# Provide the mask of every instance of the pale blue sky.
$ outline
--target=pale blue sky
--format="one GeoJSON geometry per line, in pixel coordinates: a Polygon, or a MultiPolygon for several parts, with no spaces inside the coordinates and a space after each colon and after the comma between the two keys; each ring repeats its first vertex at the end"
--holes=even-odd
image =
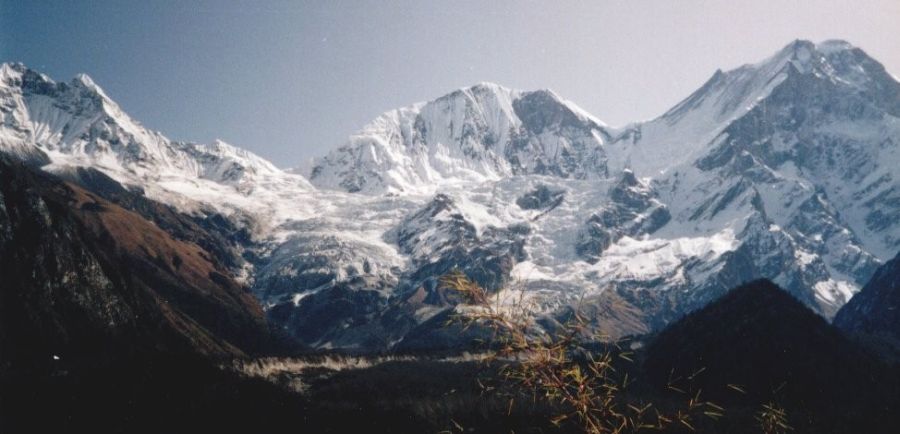
{"type": "Polygon", "coordinates": [[[742,1],[658,0],[584,1],[332,1],[318,2],[236,1],[30,1],[0,0],[0,61],[20,61],[59,80],[68,80],[81,71],[89,74],[134,118],[172,138],[205,142],[218,138],[255,151],[285,168],[340,144],[345,137],[385,110],[440,96],[456,88],[487,80],[518,89],[551,88],[613,126],[657,116],[702,84],[718,68],[728,69],[766,57],[794,39],[847,39],[883,62],[894,75],[900,75],[900,0],[842,1],[758,0],[742,1]]]}

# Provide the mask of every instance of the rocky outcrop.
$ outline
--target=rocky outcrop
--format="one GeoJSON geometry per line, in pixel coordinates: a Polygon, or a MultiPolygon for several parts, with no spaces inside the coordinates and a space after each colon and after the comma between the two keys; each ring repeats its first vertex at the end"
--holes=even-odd
{"type": "Polygon", "coordinates": [[[666,206],[656,199],[656,193],[650,186],[637,179],[632,171],[625,170],[619,182],[609,192],[609,203],[601,210],[591,216],[586,222],[575,247],[578,256],[591,263],[597,262],[605,249],[624,236],[635,237],[646,234],[651,234],[669,222],[671,216],[666,206]]]}

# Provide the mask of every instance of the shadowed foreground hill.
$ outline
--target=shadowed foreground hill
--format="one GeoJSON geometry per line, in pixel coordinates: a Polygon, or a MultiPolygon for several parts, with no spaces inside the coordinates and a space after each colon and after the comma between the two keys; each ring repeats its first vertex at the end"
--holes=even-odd
{"type": "Polygon", "coordinates": [[[838,313],[833,324],[875,351],[887,356],[895,361],[900,361],[900,254],[892,260],[880,267],[868,284],[845,305],[838,313]]]}
{"type": "Polygon", "coordinates": [[[276,346],[257,301],[235,281],[214,254],[194,242],[178,239],[138,214],[101,199],[97,195],[0,155],[0,382],[0,432],[201,432],[269,427],[297,415],[296,398],[264,382],[243,380],[214,367],[212,359],[271,352],[276,346]]]}
{"type": "Polygon", "coordinates": [[[692,382],[693,390],[701,390],[705,397],[729,409],[729,432],[739,432],[753,422],[752,415],[765,403],[772,402],[787,409],[788,423],[798,432],[870,433],[897,432],[900,420],[897,372],[847,339],[835,328],[771,282],[759,280],[734,289],[718,300],[678,321],[660,333],[647,349],[645,366],[649,381],[663,389],[673,376],[685,378],[697,373],[692,382]]]}
{"type": "Polygon", "coordinates": [[[210,355],[238,355],[259,350],[267,344],[269,334],[262,310],[253,297],[232,279],[211,253],[194,243],[176,239],[138,214],[119,207],[87,191],[3,158],[0,163],[0,270],[3,275],[0,344],[7,364],[50,360],[52,355],[70,358],[100,350],[131,348],[183,350],[210,355]]]}

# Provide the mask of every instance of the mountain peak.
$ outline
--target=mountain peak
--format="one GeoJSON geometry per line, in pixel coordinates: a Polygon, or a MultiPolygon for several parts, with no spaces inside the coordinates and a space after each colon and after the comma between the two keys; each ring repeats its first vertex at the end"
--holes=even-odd
{"type": "Polygon", "coordinates": [[[774,57],[779,58],[783,58],[788,57],[797,60],[804,60],[816,55],[822,55],[827,56],[857,49],[854,45],[845,40],[837,39],[830,39],[815,43],[809,40],[799,39],[793,41],[780,50],[774,57]]]}
{"type": "Polygon", "coordinates": [[[84,73],[78,73],[72,80],[70,84],[72,86],[81,89],[99,97],[104,102],[104,106],[112,107],[108,110],[110,115],[118,117],[125,115],[118,106],[90,76],[84,73]]]}
{"type": "Polygon", "coordinates": [[[91,77],[84,73],[79,73],[74,77],[73,83],[77,83],[90,88],[96,88],[97,86],[95,82],[91,78],[91,77]]]}
{"type": "Polygon", "coordinates": [[[843,51],[853,50],[857,47],[847,41],[838,39],[829,39],[816,44],[816,49],[821,52],[827,54],[843,51]]]}
{"type": "Polygon", "coordinates": [[[29,88],[33,90],[46,91],[58,85],[51,78],[44,74],[31,69],[19,62],[14,63],[3,63],[0,67],[0,79],[3,85],[19,88],[29,88]]]}
{"type": "MultiPolygon", "coordinates": [[[[286,178],[272,163],[252,153],[218,140],[208,145],[172,141],[161,134],[147,129],[120,108],[89,75],[80,73],[67,82],[58,82],[19,63],[0,64],[1,96],[8,97],[14,114],[4,119],[6,130],[0,130],[0,150],[34,159],[51,171],[65,171],[70,166],[85,165],[103,167],[105,172],[120,182],[144,186],[151,180],[163,176],[187,179],[193,182],[195,177],[233,186],[247,184],[247,180],[257,175],[273,178],[290,185],[305,184],[294,177],[286,178]],[[39,158],[44,151],[51,154],[39,158]]],[[[169,187],[151,186],[157,193],[170,188],[180,191],[176,182],[169,187]]]]}
{"type": "Polygon", "coordinates": [[[449,182],[498,179],[510,175],[532,173],[581,178],[607,177],[606,155],[602,143],[609,138],[605,125],[549,89],[534,91],[518,91],[492,83],[482,82],[469,87],[458,89],[434,100],[390,111],[382,115],[352,136],[349,142],[316,162],[310,174],[311,181],[320,187],[369,192],[400,191],[422,191],[449,182]]]}
{"type": "Polygon", "coordinates": [[[862,88],[873,82],[882,82],[889,77],[881,64],[866,53],[845,40],[832,39],[816,43],[805,40],[797,40],[786,46],[775,55],[755,65],[750,65],[751,68],[773,77],[782,73],[798,73],[806,75],[813,75],[818,78],[828,80],[838,84],[862,88]]]}
{"type": "Polygon", "coordinates": [[[645,148],[658,147],[648,154],[667,156],[651,164],[644,164],[641,173],[654,173],[675,161],[685,161],[696,157],[729,124],[742,117],[769,98],[776,89],[788,87],[783,95],[810,95],[800,87],[816,86],[817,92],[844,92],[850,94],[863,92],[891,113],[900,112],[900,105],[894,95],[900,92],[900,86],[885,70],[883,66],[860,49],[843,40],[829,40],[818,43],[798,39],[788,44],[774,54],[759,62],[744,65],[728,71],[717,70],[703,86],[660,117],[639,127],[638,134],[631,133],[626,138],[642,141],[645,148]]]}
{"type": "Polygon", "coordinates": [[[754,65],[749,65],[751,69],[764,74],[774,76],[787,72],[792,67],[797,71],[803,73],[807,73],[813,68],[815,64],[824,61],[823,56],[817,49],[816,44],[808,40],[803,40],[797,39],[790,43],[780,50],[774,55],[754,65]]]}
{"type": "Polygon", "coordinates": [[[426,104],[457,97],[464,95],[471,97],[473,96],[486,95],[504,95],[508,96],[519,93],[515,90],[492,82],[483,81],[467,86],[460,87],[448,93],[429,101],[420,103],[421,104],[426,104]]]}
{"type": "Polygon", "coordinates": [[[280,171],[270,162],[248,150],[234,146],[220,139],[216,139],[208,145],[196,145],[196,149],[207,155],[217,157],[228,163],[238,163],[247,170],[254,171],[264,171],[268,173],[276,173],[280,171]]]}
{"type": "Polygon", "coordinates": [[[815,49],[815,43],[809,40],[801,39],[795,39],[795,40],[786,45],[781,51],[782,52],[793,53],[802,52],[807,50],[811,50],[815,49]]]}
{"type": "Polygon", "coordinates": [[[513,89],[507,87],[493,82],[483,81],[474,84],[470,86],[462,88],[461,90],[490,90],[488,91],[507,93],[513,91],[513,89]]]}
{"type": "Polygon", "coordinates": [[[17,62],[4,62],[0,64],[0,81],[5,81],[7,77],[14,75],[20,75],[27,69],[23,63],[17,62]]]}
{"type": "Polygon", "coordinates": [[[459,88],[449,93],[430,101],[417,104],[427,111],[427,107],[432,107],[439,106],[447,108],[455,106],[459,109],[473,104],[483,108],[491,106],[499,107],[501,110],[509,106],[512,100],[518,96],[521,92],[490,82],[481,82],[470,86],[459,88]]]}

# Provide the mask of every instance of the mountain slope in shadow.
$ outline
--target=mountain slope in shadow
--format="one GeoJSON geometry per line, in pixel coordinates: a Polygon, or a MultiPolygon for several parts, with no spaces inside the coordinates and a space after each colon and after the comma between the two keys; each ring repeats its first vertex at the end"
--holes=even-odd
{"type": "Polygon", "coordinates": [[[280,351],[281,345],[269,329],[260,306],[246,289],[232,278],[217,254],[194,242],[176,238],[160,227],[170,219],[158,225],[136,212],[122,208],[89,191],[0,155],[0,410],[0,432],[200,432],[214,430],[220,432],[285,427],[300,414],[298,398],[265,382],[245,380],[215,367],[217,360],[280,351]]]}
{"type": "Polygon", "coordinates": [[[774,284],[766,280],[757,280],[734,289],[716,301],[676,322],[658,334],[647,348],[644,365],[649,381],[661,390],[679,382],[679,387],[701,392],[704,397],[729,409],[727,432],[754,432],[756,425],[754,417],[763,404],[773,403],[787,410],[788,423],[797,432],[898,432],[898,372],[845,337],[838,330],[774,284]]]}
{"type": "Polygon", "coordinates": [[[208,251],[196,244],[176,239],[138,214],[115,205],[88,191],[5,159],[0,162],[0,194],[3,200],[0,210],[0,273],[4,278],[0,316],[5,332],[0,336],[5,360],[49,360],[54,356],[88,354],[91,347],[108,349],[113,341],[119,347],[187,350],[209,355],[239,355],[261,349],[269,334],[261,309],[255,300],[208,251]]]}
{"type": "Polygon", "coordinates": [[[839,311],[834,320],[834,325],[858,340],[866,346],[896,362],[900,362],[900,254],[880,267],[868,284],[858,293],[839,311]]]}

